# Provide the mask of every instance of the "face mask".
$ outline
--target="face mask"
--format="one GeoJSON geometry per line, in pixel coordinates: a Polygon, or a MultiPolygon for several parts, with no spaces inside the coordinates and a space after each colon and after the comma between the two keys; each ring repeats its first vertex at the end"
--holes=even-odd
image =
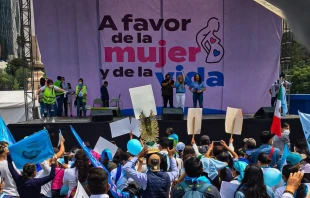
{"type": "Polygon", "coordinates": [[[286,129],[282,131],[284,132],[282,133],[286,133],[289,134],[290,132],[290,130],[286,129]]]}
{"type": "Polygon", "coordinates": [[[50,88],[53,88],[53,85],[49,85],[50,88]]]}
{"type": "Polygon", "coordinates": [[[79,82],[79,85],[83,84],[81,83],[83,82],[79,82]]]}

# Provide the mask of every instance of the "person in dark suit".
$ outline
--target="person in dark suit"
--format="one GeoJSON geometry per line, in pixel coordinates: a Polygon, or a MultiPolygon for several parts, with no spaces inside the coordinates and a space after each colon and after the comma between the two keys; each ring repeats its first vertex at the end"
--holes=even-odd
{"type": "Polygon", "coordinates": [[[101,92],[101,98],[103,103],[103,107],[109,107],[109,94],[107,89],[108,85],[108,83],[109,82],[105,81],[100,90],[101,92]]]}

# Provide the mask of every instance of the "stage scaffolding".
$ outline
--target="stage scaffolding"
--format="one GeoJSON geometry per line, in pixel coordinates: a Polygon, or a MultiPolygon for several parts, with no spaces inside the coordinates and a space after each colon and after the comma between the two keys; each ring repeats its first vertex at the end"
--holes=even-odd
{"type": "MultiPolygon", "coordinates": [[[[291,73],[293,66],[293,52],[294,38],[292,30],[286,20],[283,20],[282,26],[283,32],[282,36],[281,49],[281,70],[280,72],[285,75],[285,80],[291,82],[291,73]]],[[[288,113],[290,112],[290,90],[291,86],[289,86],[286,90],[287,95],[288,113]]]]}
{"type": "Polygon", "coordinates": [[[33,74],[34,68],[34,60],[32,54],[32,38],[31,9],[31,0],[19,0],[20,6],[20,14],[21,24],[20,39],[19,43],[21,48],[22,54],[23,63],[24,87],[25,112],[25,114],[26,120],[30,120],[33,119],[33,110],[35,106],[34,93],[34,78],[33,74]],[[29,69],[31,76],[27,80],[27,69],[29,69]]]}

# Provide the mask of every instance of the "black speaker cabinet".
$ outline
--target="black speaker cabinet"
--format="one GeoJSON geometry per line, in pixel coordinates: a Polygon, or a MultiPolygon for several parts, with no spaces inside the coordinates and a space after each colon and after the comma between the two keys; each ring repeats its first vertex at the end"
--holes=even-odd
{"type": "Polygon", "coordinates": [[[181,108],[163,108],[162,116],[162,120],[184,120],[184,116],[183,109],[181,108]]]}
{"type": "Polygon", "coordinates": [[[108,109],[91,109],[91,121],[93,122],[97,122],[112,121],[113,119],[113,114],[112,110],[108,109]]]}
{"type": "Polygon", "coordinates": [[[272,119],[274,115],[275,107],[262,107],[255,113],[254,118],[257,119],[272,119]]]}

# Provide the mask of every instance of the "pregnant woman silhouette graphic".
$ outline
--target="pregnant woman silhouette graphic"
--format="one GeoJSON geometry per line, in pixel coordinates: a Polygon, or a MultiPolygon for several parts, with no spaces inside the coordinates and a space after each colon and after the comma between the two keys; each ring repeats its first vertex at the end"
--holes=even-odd
{"type": "Polygon", "coordinates": [[[221,61],[224,55],[224,48],[221,44],[221,40],[214,34],[219,31],[220,27],[220,24],[218,19],[214,17],[210,18],[208,22],[206,27],[203,28],[197,33],[196,38],[197,45],[204,49],[207,55],[206,58],[205,62],[208,63],[217,63],[221,61]]]}

